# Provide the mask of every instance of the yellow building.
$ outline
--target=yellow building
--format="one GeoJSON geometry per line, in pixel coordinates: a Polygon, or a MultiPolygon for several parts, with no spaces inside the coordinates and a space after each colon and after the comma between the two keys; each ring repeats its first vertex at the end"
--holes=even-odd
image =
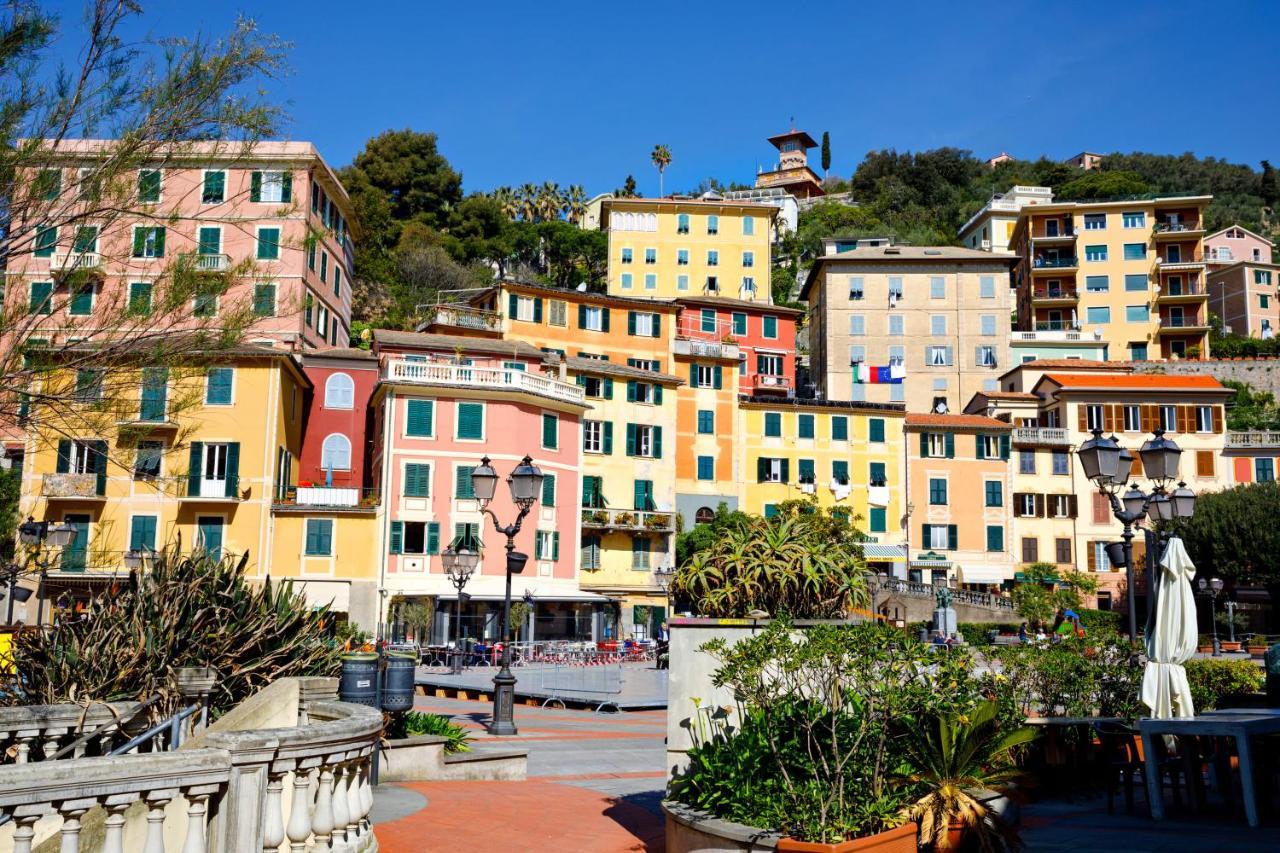
{"type": "Polygon", "coordinates": [[[771,230],[779,208],[769,204],[726,200],[617,198],[606,196],[592,201],[582,221],[584,228],[599,228],[608,232],[608,259],[607,290],[610,295],[665,299],[701,295],[719,295],[754,301],[771,302],[771,230]]]}
{"type": "Polygon", "coordinates": [[[740,397],[738,433],[743,437],[745,465],[740,484],[742,511],[770,517],[781,502],[814,496],[821,507],[842,508],[878,544],[898,545],[905,541],[902,519],[904,515],[903,460],[904,411],[903,406],[740,397]]]}
{"type": "Polygon", "coordinates": [[[1017,293],[1017,329],[1024,331],[1080,331],[1108,347],[1108,360],[1143,360],[1208,355],[1208,311],[1203,238],[1205,233],[1203,214],[1212,196],[1184,196],[1133,201],[1059,202],[1023,207],[1011,238],[1010,249],[1019,257],[1013,274],[1017,293]]]}
{"type": "MultiPolygon", "coordinates": [[[[183,551],[201,548],[220,554],[249,554],[249,574],[262,578],[271,571],[273,525],[270,508],[291,482],[292,461],[299,454],[306,401],[311,385],[292,354],[246,345],[200,371],[138,379],[136,395],[120,416],[46,419],[38,408],[32,410],[23,470],[22,513],[41,520],[71,523],[78,530],[74,543],[62,553],[48,576],[44,598],[83,598],[125,573],[125,553],[147,554],[181,540],[183,551]]],[[[86,412],[98,411],[114,403],[94,398],[95,376],[77,376],[77,387],[84,387],[86,412]]],[[[27,603],[27,622],[50,610],[34,597],[27,603]]],[[[95,378],[115,390],[131,381],[114,374],[95,378]]]]}

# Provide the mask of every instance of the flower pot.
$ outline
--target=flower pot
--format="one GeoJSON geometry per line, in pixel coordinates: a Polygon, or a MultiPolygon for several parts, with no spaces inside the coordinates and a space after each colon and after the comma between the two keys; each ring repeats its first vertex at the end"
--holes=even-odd
{"type": "Polygon", "coordinates": [[[1267,650],[1267,646],[1255,646],[1251,645],[1247,647],[1249,652],[1252,657],[1262,659],[1265,655],[1267,650]]]}
{"type": "Polygon", "coordinates": [[[952,851],[956,851],[960,850],[968,834],[968,827],[964,824],[958,821],[953,820],[949,823],[946,835],[946,849],[952,851]]]}
{"type": "Polygon", "coordinates": [[[1212,645],[1201,645],[1197,646],[1197,652],[1203,654],[1212,654],[1214,649],[1212,645]]]}
{"type": "Polygon", "coordinates": [[[833,843],[806,842],[784,837],[779,839],[776,849],[781,853],[850,853],[854,851],[874,851],[874,853],[917,853],[917,823],[911,822],[891,830],[872,836],[833,843]]]}
{"type": "Polygon", "coordinates": [[[1242,647],[1242,643],[1239,641],[1220,641],[1220,649],[1225,652],[1239,652],[1242,647]]]}

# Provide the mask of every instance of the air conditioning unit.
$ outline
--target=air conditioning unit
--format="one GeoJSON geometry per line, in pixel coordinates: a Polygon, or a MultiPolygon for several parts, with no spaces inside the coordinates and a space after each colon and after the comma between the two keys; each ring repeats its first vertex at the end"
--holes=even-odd
{"type": "Polygon", "coordinates": [[[991,240],[981,240],[981,248],[984,250],[991,250],[991,240]]]}

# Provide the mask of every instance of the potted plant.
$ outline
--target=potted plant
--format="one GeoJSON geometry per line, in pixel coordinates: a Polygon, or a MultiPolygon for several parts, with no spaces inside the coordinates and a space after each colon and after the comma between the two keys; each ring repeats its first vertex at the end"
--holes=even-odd
{"type": "Polygon", "coordinates": [[[614,520],[616,525],[621,526],[630,526],[634,524],[635,518],[631,512],[624,511],[617,514],[614,520]]]}
{"type": "Polygon", "coordinates": [[[921,840],[939,850],[955,849],[972,841],[985,850],[1018,848],[1020,842],[1013,828],[1004,822],[985,801],[988,792],[1006,796],[1013,795],[1017,782],[1024,774],[1012,762],[1011,751],[1035,739],[1037,733],[1028,726],[1004,731],[998,719],[998,704],[990,700],[981,703],[969,714],[949,713],[927,720],[907,738],[907,756],[916,769],[904,778],[909,784],[924,786],[924,793],[904,811],[904,816],[919,823],[921,840]]]}
{"type": "Polygon", "coordinates": [[[1197,648],[1197,652],[1204,654],[1212,654],[1214,647],[1212,639],[1209,635],[1201,635],[1198,637],[1197,648]]]}
{"type": "Polygon", "coordinates": [[[661,530],[669,528],[670,522],[670,516],[666,514],[651,514],[645,517],[645,526],[650,529],[661,530]]]}
{"type": "Polygon", "coordinates": [[[1262,659],[1265,655],[1268,648],[1266,635],[1254,634],[1249,639],[1247,645],[1247,649],[1252,658],[1262,659]]]}

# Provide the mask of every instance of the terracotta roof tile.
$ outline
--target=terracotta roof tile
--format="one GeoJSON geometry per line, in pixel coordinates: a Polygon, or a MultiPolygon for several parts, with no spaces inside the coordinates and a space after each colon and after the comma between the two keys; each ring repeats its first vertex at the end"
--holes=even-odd
{"type": "Polygon", "coordinates": [[[905,417],[905,424],[908,428],[913,427],[933,427],[967,429],[1012,429],[1012,425],[1007,422],[979,415],[952,414],[909,413],[905,417]]]}
{"type": "Polygon", "coordinates": [[[1206,375],[1130,374],[1116,375],[1101,374],[1081,375],[1057,373],[1046,373],[1042,380],[1051,381],[1064,388],[1088,389],[1092,388],[1126,390],[1210,390],[1227,391],[1216,378],[1206,375]]]}
{"type": "Polygon", "coordinates": [[[1053,369],[1068,368],[1074,370],[1107,370],[1132,372],[1134,363],[1123,361],[1100,361],[1077,359],[1038,359],[1021,363],[1014,368],[1024,367],[1044,369],[1053,369]]]}
{"type": "Polygon", "coordinates": [[[1040,396],[1026,392],[1002,391],[984,391],[978,393],[986,398],[998,400],[1004,399],[1013,400],[1021,400],[1040,401],[1040,396]]]}

